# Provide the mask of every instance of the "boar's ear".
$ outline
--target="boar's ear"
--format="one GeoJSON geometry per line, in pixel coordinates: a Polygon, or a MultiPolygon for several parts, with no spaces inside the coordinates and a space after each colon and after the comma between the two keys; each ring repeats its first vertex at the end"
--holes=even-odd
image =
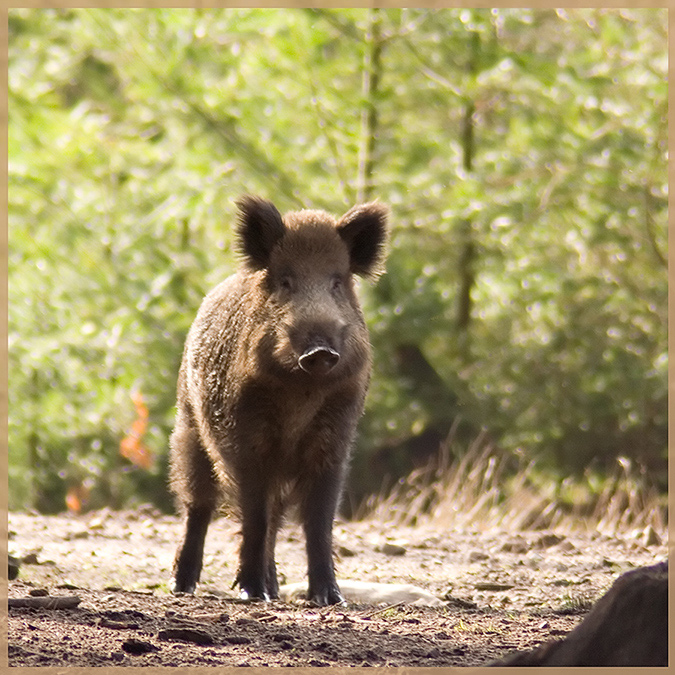
{"type": "Polygon", "coordinates": [[[352,273],[364,276],[373,276],[379,273],[386,256],[388,206],[375,202],[354,206],[337,222],[337,231],[349,249],[352,273]]]}
{"type": "Polygon", "coordinates": [[[249,267],[256,270],[267,268],[271,252],[276,243],[283,237],[285,230],[281,215],[274,205],[269,201],[256,196],[245,195],[236,202],[239,209],[239,217],[237,231],[239,249],[244,256],[249,267]]]}

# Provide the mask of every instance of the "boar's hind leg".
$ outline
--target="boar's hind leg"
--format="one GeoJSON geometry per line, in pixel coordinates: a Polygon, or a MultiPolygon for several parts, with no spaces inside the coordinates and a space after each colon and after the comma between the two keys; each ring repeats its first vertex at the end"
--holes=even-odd
{"type": "Polygon", "coordinates": [[[197,433],[193,428],[179,420],[171,439],[171,485],[179,500],[186,514],[186,527],[183,541],[177,552],[174,564],[174,592],[193,593],[200,576],[206,534],[212,514],[218,503],[220,492],[212,464],[203,447],[197,433]]]}
{"type": "Polygon", "coordinates": [[[321,606],[345,603],[335,578],[332,549],[332,527],[342,487],[343,471],[340,467],[334,467],[315,477],[305,493],[301,506],[301,515],[306,538],[306,545],[308,561],[308,578],[309,582],[307,600],[321,606]]]}
{"type": "Polygon", "coordinates": [[[183,542],[177,553],[174,565],[174,592],[194,593],[201,572],[204,546],[207,529],[212,515],[212,508],[189,506],[187,510],[187,516],[185,534],[183,542]]]}

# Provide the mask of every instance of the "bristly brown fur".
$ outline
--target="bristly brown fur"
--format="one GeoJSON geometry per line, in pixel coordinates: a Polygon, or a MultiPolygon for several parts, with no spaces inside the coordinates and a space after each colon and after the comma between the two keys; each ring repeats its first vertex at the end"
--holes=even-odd
{"type": "Polygon", "coordinates": [[[338,220],[323,211],[296,211],[282,217],[271,202],[249,195],[239,200],[238,243],[244,260],[240,270],[208,293],[188,334],[179,375],[176,424],[171,440],[171,485],[186,513],[186,533],[175,562],[176,590],[192,592],[199,578],[206,530],[226,484],[233,484],[242,521],[242,543],[237,581],[245,597],[276,597],[278,589],[274,554],[276,536],[286,504],[297,506],[307,539],[309,598],[322,605],[342,601],[334,576],[332,557],[332,527],[348,463],[350,449],[370,377],[371,355],[367,332],[351,275],[373,276],[380,270],[385,255],[387,208],[375,203],[355,207],[338,220]]]}

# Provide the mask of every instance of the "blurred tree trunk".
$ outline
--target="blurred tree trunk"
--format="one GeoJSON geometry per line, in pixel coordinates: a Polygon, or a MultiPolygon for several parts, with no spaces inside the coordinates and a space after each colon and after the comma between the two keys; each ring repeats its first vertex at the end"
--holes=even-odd
{"type": "MultiPolygon", "coordinates": [[[[471,293],[475,283],[475,267],[476,247],[474,239],[473,224],[471,218],[465,218],[460,221],[458,228],[459,232],[458,287],[456,322],[458,333],[459,347],[464,357],[468,356],[470,349],[470,328],[472,305],[471,293]]],[[[475,103],[471,98],[467,98],[464,104],[461,127],[462,167],[466,176],[470,177],[474,167],[475,145],[475,125],[474,121],[475,103]]],[[[469,58],[467,64],[467,73],[469,78],[473,79],[477,70],[479,54],[481,46],[479,33],[472,31],[470,37],[469,58]]]]}
{"type": "Polygon", "coordinates": [[[372,179],[374,164],[374,151],[378,122],[377,99],[382,70],[381,57],[383,42],[381,36],[381,23],[380,10],[374,8],[369,11],[369,23],[365,38],[366,42],[366,49],[363,67],[361,125],[357,181],[357,203],[362,203],[370,200],[372,193],[372,179]]]}
{"type": "Polygon", "coordinates": [[[418,345],[410,343],[400,343],[396,349],[396,355],[397,369],[405,380],[410,398],[416,398],[423,401],[431,414],[434,424],[449,427],[457,413],[458,400],[455,394],[429,362],[418,345]]]}
{"type": "Polygon", "coordinates": [[[30,419],[30,431],[27,438],[28,458],[28,467],[30,467],[30,503],[33,504],[37,503],[40,493],[40,489],[38,472],[40,465],[39,449],[40,445],[39,424],[39,417],[40,399],[41,393],[39,385],[39,376],[37,370],[32,369],[30,377],[29,398],[31,414],[30,419]]]}

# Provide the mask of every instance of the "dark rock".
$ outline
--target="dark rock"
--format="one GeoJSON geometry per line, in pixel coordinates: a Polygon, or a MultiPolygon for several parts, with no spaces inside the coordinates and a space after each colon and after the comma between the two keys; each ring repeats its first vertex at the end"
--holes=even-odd
{"type": "Polygon", "coordinates": [[[505,542],[502,546],[500,550],[504,552],[509,552],[514,553],[523,554],[528,552],[529,548],[526,542],[521,538],[515,538],[515,539],[505,542]]]}
{"type": "Polygon", "coordinates": [[[562,640],[547,643],[529,652],[518,652],[489,665],[496,666],[636,666],[668,666],[668,565],[667,561],[649,567],[633,570],[620,576],[607,593],[598,601],[585,619],[562,640]]]}
{"type": "Polygon", "coordinates": [[[381,547],[380,551],[386,555],[391,556],[400,556],[405,555],[407,551],[405,547],[393,543],[385,542],[381,547]]]}
{"type": "Polygon", "coordinates": [[[533,547],[539,549],[544,549],[549,548],[558,544],[564,541],[564,537],[552,533],[542,534],[542,536],[534,542],[533,547]]]}
{"type": "Polygon", "coordinates": [[[19,572],[21,561],[19,558],[15,558],[14,556],[8,555],[8,579],[13,580],[17,578],[19,572]]]}
{"type": "Polygon", "coordinates": [[[131,638],[122,643],[122,649],[126,652],[132,655],[141,655],[150,652],[159,650],[159,648],[151,643],[133,638],[131,638]]]}
{"type": "Polygon", "coordinates": [[[482,561],[489,560],[489,555],[481,551],[470,551],[468,559],[470,563],[480,562],[482,561]]]}

